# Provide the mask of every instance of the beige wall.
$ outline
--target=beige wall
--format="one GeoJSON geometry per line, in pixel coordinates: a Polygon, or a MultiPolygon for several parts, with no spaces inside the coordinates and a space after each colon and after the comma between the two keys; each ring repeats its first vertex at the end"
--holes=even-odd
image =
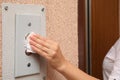
{"type": "MultiPolygon", "coordinates": [[[[78,64],[78,38],[77,33],[78,35],[77,30],[77,1],[79,0],[0,0],[0,3],[7,2],[13,3],[28,4],[41,4],[45,6],[47,10],[46,9],[47,27],[46,25],[47,29],[47,37],[48,37],[60,43],[61,48],[63,53],[66,58],[67,59],[72,63],[77,66],[78,64]]],[[[58,73],[55,70],[51,69],[48,65],[48,80],[65,80],[63,76],[58,73]]],[[[2,80],[2,68],[1,66],[2,66],[1,62],[2,64],[2,49],[0,48],[0,80],[2,80]]],[[[0,29],[0,44],[3,44],[1,42],[2,39],[1,38],[2,31],[1,30],[2,28],[1,24],[2,22],[1,15],[2,11],[1,13],[1,6],[0,9],[0,27],[1,25],[0,29]]],[[[29,76],[29,79],[34,76],[35,78],[38,75],[33,75],[33,76],[29,76]]],[[[1,48],[1,45],[0,46],[1,48]]]]}

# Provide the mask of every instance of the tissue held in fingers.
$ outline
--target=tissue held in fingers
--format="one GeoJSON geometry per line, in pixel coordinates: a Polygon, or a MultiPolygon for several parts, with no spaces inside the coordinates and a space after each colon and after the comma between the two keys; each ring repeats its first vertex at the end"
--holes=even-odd
{"type": "Polygon", "coordinates": [[[25,52],[28,53],[35,53],[32,49],[29,43],[30,39],[29,37],[33,35],[34,34],[36,33],[32,32],[30,33],[28,33],[25,37],[25,52]]]}

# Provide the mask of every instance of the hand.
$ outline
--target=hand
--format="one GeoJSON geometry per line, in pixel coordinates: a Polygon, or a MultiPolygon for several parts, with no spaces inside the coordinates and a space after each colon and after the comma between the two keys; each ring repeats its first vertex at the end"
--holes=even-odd
{"type": "Polygon", "coordinates": [[[32,34],[34,35],[30,36],[30,44],[32,49],[37,53],[46,59],[47,59],[48,63],[54,68],[58,70],[62,69],[62,67],[64,67],[66,61],[64,57],[61,52],[59,45],[59,44],[51,40],[45,38],[37,34],[32,34]]]}
{"type": "Polygon", "coordinates": [[[91,76],[90,76],[82,71],[78,69],[78,68],[71,64],[66,60],[65,59],[61,52],[59,45],[59,44],[51,40],[45,38],[37,34],[34,34],[30,36],[30,44],[33,50],[40,55],[46,59],[47,59],[48,63],[55,69],[62,74],[68,79],[66,80],[97,80],[97,79],[91,76]]]}

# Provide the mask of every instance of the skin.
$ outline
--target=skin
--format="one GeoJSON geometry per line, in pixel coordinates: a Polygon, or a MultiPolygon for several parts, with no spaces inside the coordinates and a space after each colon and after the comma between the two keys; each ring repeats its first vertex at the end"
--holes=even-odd
{"type": "Polygon", "coordinates": [[[73,65],[65,59],[65,58],[62,54],[59,44],[54,41],[51,40],[43,37],[37,34],[34,34],[30,36],[30,44],[32,49],[38,54],[46,59],[51,66],[51,67],[55,69],[59,72],[64,76],[65,76],[67,80],[98,80],[98,79],[91,76],[87,74],[73,65]]]}

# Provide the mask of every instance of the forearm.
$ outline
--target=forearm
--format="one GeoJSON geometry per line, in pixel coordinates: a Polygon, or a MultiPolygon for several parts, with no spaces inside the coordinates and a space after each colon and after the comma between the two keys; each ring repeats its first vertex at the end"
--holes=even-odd
{"type": "Polygon", "coordinates": [[[73,65],[71,64],[67,61],[66,60],[65,65],[63,65],[61,69],[57,70],[62,74],[69,80],[98,80],[98,79],[91,76],[87,74],[73,65]]]}

